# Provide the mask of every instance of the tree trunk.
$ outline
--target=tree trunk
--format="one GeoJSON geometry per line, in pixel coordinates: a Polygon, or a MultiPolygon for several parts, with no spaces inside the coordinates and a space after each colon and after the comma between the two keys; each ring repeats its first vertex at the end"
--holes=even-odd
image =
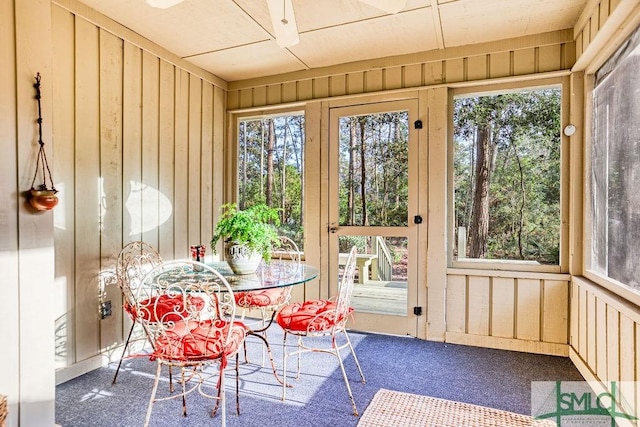
{"type": "Polygon", "coordinates": [[[469,242],[470,247],[469,254],[469,258],[485,258],[487,253],[487,244],[489,228],[489,188],[491,175],[493,156],[493,146],[491,140],[491,127],[488,125],[478,128],[476,149],[477,153],[476,184],[475,188],[473,208],[469,242]]]}
{"type": "Polygon", "coordinates": [[[350,120],[349,155],[348,174],[348,199],[347,201],[348,225],[354,225],[355,220],[354,191],[355,161],[355,153],[357,136],[356,129],[356,118],[352,117],[350,120]]]}
{"type": "Polygon", "coordinates": [[[271,207],[272,203],[274,183],[274,172],[273,163],[274,157],[275,135],[275,131],[273,119],[268,119],[268,129],[267,152],[267,172],[266,170],[267,177],[265,193],[265,197],[267,206],[271,207]]]}
{"type": "Polygon", "coordinates": [[[360,140],[361,146],[360,153],[361,183],[361,194],[362,216],[362,225],[364,226],[368,225],[367,207],[366,196],[366,182],[365,153],[366,149],[365,142],[365,124],[366,118],[362,116],[359,121],[360,127],[360,140]]]}

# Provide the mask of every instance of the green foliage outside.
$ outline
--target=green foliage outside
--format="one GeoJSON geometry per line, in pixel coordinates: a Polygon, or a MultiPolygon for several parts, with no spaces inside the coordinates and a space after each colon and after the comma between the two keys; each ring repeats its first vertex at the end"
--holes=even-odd
{"type": "MultiPolygon", "coordinates": [[[[534,260],[546,264],[559,264],[560,224],[560,186],[561,118],[560,114],[561,90],[552,88],[532,91],[456,99],[454,106],[454,156],[455,226],[457,243],[459,227],[466,227],[467,243],[478,230],[479,225],[473,221],[474,197],[479,179],[476,175],[480,129],[489,129],[492,164],[489,176],[488,196],[489,222],[485,258],[534,260]]],[[[468,256],[468,248],[456,248],[459,259],[468,256]]]]}
{"type": "Polygon", "coordinates": [[[304,116],[299,114],[243,120],[239,124],[238,155],[238,183],[239,189],[238,204],[241,210],[261,203],[278,209],[280,213],[278,233],[294,240],[303,251],[303,194],[304,154],[304,116]]]}

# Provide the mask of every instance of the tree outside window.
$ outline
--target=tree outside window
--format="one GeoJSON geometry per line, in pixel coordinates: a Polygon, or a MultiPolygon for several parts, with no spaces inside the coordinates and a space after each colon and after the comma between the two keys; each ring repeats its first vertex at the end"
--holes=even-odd
{"type": "Polygon", "coordinates": [[[302,251],[303,247],[303,209],[305,120],[301,113],[291,113],[286,115],[255,118],[238,121],[238,140],[238,205],[241,210],[260,203],[280,209],[281,220],[280,233],[294,240],[302,251]]]}
{"type": "Polygon", "coordinates": [[[461,259],[524,260],[536,263],[557,265],[559,261],[560,227],[560,165],[561,91],[558,87],[493,95],[456,98],[454,102],[454,162],[455,236],[454,255],[461,259]]]}

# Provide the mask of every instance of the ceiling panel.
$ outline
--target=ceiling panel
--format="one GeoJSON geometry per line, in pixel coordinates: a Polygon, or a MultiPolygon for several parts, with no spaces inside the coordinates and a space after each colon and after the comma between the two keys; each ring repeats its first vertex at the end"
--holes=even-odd
{"type": "Polygon", "coordinates": [[[564,29],[572,28],[586,2],[585,0],[483,0],[461,0],[439,5],[445,47],[459,46],[535,34],[564,29]]]}
{"type": "Polygon", "coordinates": [[[388,15],[355,23],[302,33],[298,44],[289,49],[308,66],[312,68],[369,59],[372,59],[421,51],[437,49],[437,41],[429,8],[424,8],[410,13],[400,13],[396,15],[388,15]]]}
{"type": "Polygon", "coordinates": [[[187,58],[187,60],[206,70],[215,70],[214,74],[223,79],[229,81],[248,79],[260,76],[272,75],[305,69],[306,67],[285,49],[281,49],[274,40],[242,46],[237,48],[218,51],[187,58]]]}
{"type": "Polygon", "coordinates": [[[287,49],[280,49],[274,39],[266,0],[186,0],[166,10],[153,8],[143,0],[78,0],[155,43],[228,81],[233,81],[311,68],[432,50],[440,48],[465,45],[572,28],[589,0],[407,0],[407,5],[399,14],[391,15],[358,0],[292,0],[300,35],[300,43],[287,49]]]}

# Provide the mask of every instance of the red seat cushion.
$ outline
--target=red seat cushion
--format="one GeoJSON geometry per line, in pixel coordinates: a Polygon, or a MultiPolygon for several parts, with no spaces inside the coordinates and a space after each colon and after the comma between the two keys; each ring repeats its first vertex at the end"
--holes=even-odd
{"type": "MultiPolygon", "coordinates": [[[[338,323],[346,320],[346,315],[336,317],[336,302],[328,300],[308,300],[301,303],[293,303],[282,308],[277,314],[276,321],[283,329],[300,332],[309,331],[326,331],[333,327],[338,323]]],[[[349,307],[349,314],[353,313],[353,308],[349,307]]]]}
{"type": "Polygon", "coordinates": [[[234,322],[232,329],[229,343],[225,346],[225,341],[231,323],[219,319],[199,322],[195,321],[179,321],[156,340],[153,356],[177,361],[196,360],[206,360],[219,359],[234,353],[238,350],[246,335],[246,326],[241,322],[234,322]]]}
{"type": "Polygon", "coordinates": [[[234,294],[237,306],[247,308],[262,307],[266,307],[280,305],[286,302],[289,294],[290,288],[274,288],[262,290],[245,292],[238,292],[234,294]]]}

